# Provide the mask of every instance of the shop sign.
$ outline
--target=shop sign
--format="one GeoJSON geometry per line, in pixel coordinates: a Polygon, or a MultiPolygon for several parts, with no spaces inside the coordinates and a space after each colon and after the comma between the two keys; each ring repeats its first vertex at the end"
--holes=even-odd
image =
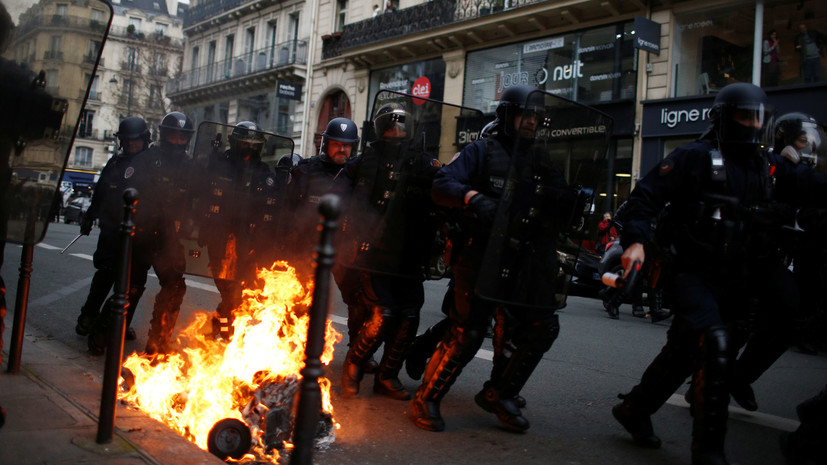
{"type": "MultiPolygon", "coordinates": [[[[431,83],[429,79],[425,76],[420,76],[414,83],[412,87],[412,95],[417,97],[428,98],[430,97],[431,89],[431,83]]],[[[420,105],[424,103],[424,101],[420,99],[413,99],[413,101],[416,105],[420,105]]]]}
{"type": "Polygon", "coordinates": [[[277,97],[295,100],[301,100],[301,84],[296,84],[285,81],[279,80],[277,83],[277,97]]]}
{"type": "Polygon", "coordinates": [[[635,34],[634,37],[634,48],[640,49],[646,51],[659,55],[660,49],[661,24],[650,20],[640,16],[635,16],[634,21],[635,34]]]}
{"type": "Polygon", "coordinates": [[[679,101],[668,101],[651,104],[643,104],[642,134],[644,137],[661,136],[671,136],[701,134],[710,124],[709,112],[713,101],[707,97],[701,100],[679,101]]]}

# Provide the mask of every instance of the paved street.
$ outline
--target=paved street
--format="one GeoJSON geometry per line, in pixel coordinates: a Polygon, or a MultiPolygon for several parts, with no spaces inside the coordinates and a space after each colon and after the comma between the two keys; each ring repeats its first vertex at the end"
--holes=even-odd
{"type": "MultiPolygon", "coordinates": [[[[532,426],[526,434],[515,435],[497,428],[497,418],[474,405],[473,398],[490,371],[490,340],[486,342],[476,359],[472,361],[441,405],[447,425],[446,432],[432,433],[416,429],[407,418],[408,403],[373,396],[371,376],[366,376],[359,399],[343,400],[337,394],[345,345],[340,344],[328,372],[334,384],[334,414],[341,427],[331,448],[313,455],[317,464],[454,464],[489,463],[624,464],[688,464],[691,420],[680,390],[653,418],[656,431],[665,442],[660,450],[638,450],[609,413],[618,393],[629,391],[664,342],[669,321],[658,324],[632,317],[630,306],[621,307],[621,320],[608,319],[598,300],[571,297],[568,306],[560,312],[561,334],[522,393],[529,403],[524,412],[532,426]]],[[[26,365],[33,340],[49,341],[71,363],[100,378],[103,359],[86,354],[86,340],[74,333],[75,320],[86,295],[93,271],[91,260],[97,237],[97,229],[60,256],[59,252],[78,233],[77,225],[52,224],[45,241],[36,247],[22,364],[26,365]]],[[[806,355],[790,351],[754,385],[760,407],[754,414],[731,406],[727,451],[732,464],[782,464],[783,460],[777,446],[779,433],[796,429],[795,404],[817,393],[827,381],[827,357],[806,355]]],[[[213,311],[219,294],[208,279],[187,277],[188,291],[177,328],[185,326],[197,311],[213,311]]],[[[8,352],[21,247],[8,244],[3,272],[8,291],[4,359],[8,352]]],[[[139,340],[126,342],[126,354],[143,349],[158,279],[152,277],[133,323],[139,340]]],[[[420,330],[437,321],[446,281],[428,282],[420,330]]],[[[345,309],[335,298],[331,316],[339,331],[345,333],[345,309]]],[[[418,384],[403,374],[402,382],[412,393],[418,384]]],[[[0,375],[0,399],[10,375],[0,375]]],[[[7,452],[0,448],[0,463],[9,464],[7,452]]]]}

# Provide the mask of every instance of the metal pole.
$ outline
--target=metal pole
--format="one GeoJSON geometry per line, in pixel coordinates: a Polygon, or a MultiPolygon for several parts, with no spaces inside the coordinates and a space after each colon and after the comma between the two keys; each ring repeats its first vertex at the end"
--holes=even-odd
{"type": "Polygon", "coordinates": [[[17,285],[17,291],[13,321],[12,334],[9,350],[9,355],[8,372],[14,374],[19,373],[21,361],[22,348],[31,277],[34,245],[30,244],[23,245],[19,271],[19,277],[17,285]]]}
{"type": "Polygon", "coordinates": [[[120,375],[126,325],[125,319],[129,303],[128,296],[131,276],[130,275],[132,248],[132,240],[135,233],[135,226],[133,222],[133,216],[138,199],[138,192],[133,188],[124,190],[124,218],[120,228],[120,253],[113,297],[108,301],[107,310],[108,323],[106,328],[109,336],[107,345],[98,429],[96,442],[100,444],[112,443],[116,408],[118,381],[120,375]]]}
{"type": "Polygon", "coordinates": [[[318,380],[324,373],[321,361],[321,356],[324,350],[326,321],[329,308],[330,271],[334,262],[333,237],[340,211],[340,199],[337,195],[327,194],[320,200],[319,210],[322,216],[322,228],[320,242],[317,250],[315,281],[305,354],[305,366],[301,371],[302,377],[293,436],[294,447],[290,461],[290,465],[311,465],[313,447],[321,406],[321,392],[318,380]]]}
{"type": "Polygon", "coordinates": [[[36,220],[35,206],[37,202],[36,196],[32,200],[31,209],[27,217],[20,263],[12,331],[12,335],[9,352],[8,372],[14,374],[19,373],[21,362],[22,348],[31,280],[36,220]]]}

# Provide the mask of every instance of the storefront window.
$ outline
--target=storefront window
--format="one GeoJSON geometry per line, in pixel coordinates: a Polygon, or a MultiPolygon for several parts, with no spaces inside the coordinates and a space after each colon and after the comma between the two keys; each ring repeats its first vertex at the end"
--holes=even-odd
{"type": "Polygon", "coordinates": [[[520,84],[539,87],[559,96],[585,103],[593,103],[635,99],[636,78],[636,51],[633,47],[633,21],[557,36],[469,53],[467,57],[464,90],[464,104],[488,112],[493,112],[505,88],[520,84]]]}
{"type": "Polygon", "coordinates": [[[440,58],[431,60],[417,62],[376,70],[371,73],[369,92],[370,104],[368,108],[366,118],[370,118],[374,97],[378,91],[387,90],[425,97],[436,100],[443,100],[446,62],[440,58]]]}
{"type": "Polygon", "coordinates": [[[818,72],[815,80],[811,79],[810,83],[827,79],[827,70],[824,66],[827,60],[822,59],[827,49],[827,12],[822,1],[818,0],[780,0],[766,2],[764,9],[762,48],[762,87],[783,86],[808,82],[806,78],[804,47],[796,48],[797,44],[802,43],[801,34],[801,25],[805,26],[810,34],[821,37],[822,42],[821,55],[816,58],[817,52],[812,50],[810,63],[814,65],[818,72]],[[773,52],[770,37],[771,32],[775,32],[777,46],[773,52]]]}
{"type": "Polygon", "coordinates": [[[735,82],[752,82],[753,37],[754,33],[755,3],[750,2],[712,9],[707,9],[676,15],[676,27],[674,32],[673,73],[675,96],[686,96],[715,93],[727,84],[735,82]]]}

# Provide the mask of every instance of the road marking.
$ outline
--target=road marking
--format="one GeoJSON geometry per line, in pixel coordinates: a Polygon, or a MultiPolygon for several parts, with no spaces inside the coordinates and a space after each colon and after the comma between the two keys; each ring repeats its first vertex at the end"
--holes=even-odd
{"type": "Polygon", "coordinates": [[[29,306],[45,306],[53,303],[82,289],[90,285],[93,277],[89,277],[75,282],[51,293],[29,302],[29,306]]]}
{"type": "Polygon", "coordinates": [[[63,250],[59,247],[58,247],[43,243],[40,243],[35,246],[48,250],[63,250]]]}
{"type": "MultiPolygon", "coordinates": [[[[759,412],[752,412],[736,406],[729,405],[729,419],[750,423],[783,431],[792,432],[796,430],[801,423],[798,421],[759,412]]],[[[671,405],[685,408],[689,408],[689,404],[685,400],[684,395],[673,394],[666,402],[671,405]]]]}
{"type": "Polygon", "coordinates": [[[69,255],[76,257],[88,260],[93,260],[93,256],[87,254],[77,253],[73,253],[69,255]]]}

